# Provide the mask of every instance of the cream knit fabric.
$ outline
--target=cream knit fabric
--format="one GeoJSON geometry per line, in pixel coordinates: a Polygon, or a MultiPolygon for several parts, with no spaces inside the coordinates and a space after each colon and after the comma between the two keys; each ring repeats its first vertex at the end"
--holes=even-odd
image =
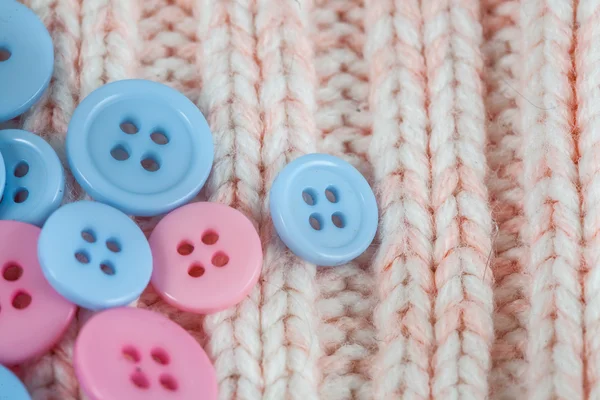
{"type": "MultiPolygon", "coordinates": [[[[251,219],[261,235],[265,256],[262,277],[253,292],[235,308],[204,317],[180,312],[166,305],[150,290],[138,304],[167,314],[198,339],[216,365],[221,399],[267,400],[508,399],[600,399],[600,0],[25,0],[50,29],[56,52],[55,74],[48,92],[34,109],[14,123],[46,137],[64,158],[65,132],[74,109],[85,96],[106,82],[133,77],[159,81],[178,89],[198,105],[210,122],[216,146],[214,168],[200,199],[233,205],[251,219]],[[372,247],[352,263],[336,268],[316,268],[287,251],[272,228],[267,197],[275,176],[294,157],[317,150],[350,160],[374,186],[380,209],[380,229],[372,247]]],[[[58,400],[82,399],[71,365],[72,344],[85,317],[82,313],[59,346],[46,356],[19,369],[34,399],[58,400]]],[[[69,177],[68,201],[85,196],[69,177]]],[[[146,232],[152,230],[155,219],[138,220],[146,232]]]]}

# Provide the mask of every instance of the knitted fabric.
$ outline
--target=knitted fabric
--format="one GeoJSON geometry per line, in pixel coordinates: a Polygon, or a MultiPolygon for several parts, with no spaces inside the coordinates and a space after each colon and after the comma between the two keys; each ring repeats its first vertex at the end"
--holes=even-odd
{"type": "MultiPolygon", "coordinates": [[[[217,370],[220,400],[404,399],[600,399],[600,71],[600,0],[24,0],[42,19],[53,37],[56,57],[54,79],[40,103],[13,123],[47,138],[65,162],[64,143],[69,120],[78,103],[93,90],[110,81],[129,78],[151,79],[174,87],[198,105],[208,119],[216,143],[213,171],[198,200],[225,203],[242,211],[255,225],[264,246],[262,278],[249,296],[233,308],[204,317],[176,311],[149,289],[136,305],[168,315],[199,340],[217,370]],[[380,212],[379,232],[371,248],[348,265],[320,269],[294,256],[279,240],[270,219],[267,194],[276,175],[292,159],[309,152],[324,152],[346,159],[361,171],[375,190],[380,212]]],[[[87,314],[81,311],[61,343],[50,353],[17,369],[35,400],[84,400],[70,363],[74,340],[87,314]]],[[[69,173],[66,202],[86,197],[69,173]]],[[[148,234],[157,221],[149,217],[137,220],[148,234]]]]}

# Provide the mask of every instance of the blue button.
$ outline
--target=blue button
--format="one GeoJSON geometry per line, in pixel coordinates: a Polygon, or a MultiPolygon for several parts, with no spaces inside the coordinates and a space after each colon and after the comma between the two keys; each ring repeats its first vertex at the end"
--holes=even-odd
{"type": "Polygon", "coordinates": [[[298,256],[312,263],[323,266],[334,266],[343,264],[355,258],[365,251],[374,238],[378,223],[378,210],[374,194],[364,177],[350,164],[338,158],[324,154],[311,154],[300,157],[288,164],[277,177],[270,191],[270,209],[275,228],[283,242],[298,256]]]}
{"type": "Polygon", "coordinates": [[[17,377],[8,369],[0,364],[0,400],[30,400],[31,398],[28,393],[25,387],[17,377]]]}
{"type": "Polygon", "coordinates": [[[144,234],[134,221],[118,210],[102,203],[87,201],[79,201],[62,207],[49,217],[41,231],[38,244],[38,255],[41,267],[46,278],[56,291],[72,303],[91,310],[99,310],[126,305],[138,298],[149,282],[152,270],[152,256],[148,242],[144,234]]]}
{"type": "Polygon", "coordinates": [[[9,120],[27,111],[32,105],[38,101],[48,86],[53,72],[54,57],[52,40],[46,28],[40,19],[28,8],[15,1],[0,1],[0,122],[9,120]]]}
{"type": "Polygon", "coordinates": [[[6,174],[6,183],[3,197],[0,203],[0,220],[15,220],[41,226],[50,214],[60,206],[63,197],[65,180],[61,162],[52,147],[40,137],[32,133],[21,130],[0,130],[0,151],[3,155],[6,174]]]}
{"type": "Polygon", "coordinates": [[[211,170],[213,159],[213,145],[211,132],[204,117],[197,107],[182,94],[169,87],[155,82],[140,80],[125,80],[108,84],[91,93],[76,109],[69,126],[66,146],[69,163],[77,181],[94,199],[111,205],[130,215],[151,216],[165,213],[191,200],[202,188],[211,170]]]}

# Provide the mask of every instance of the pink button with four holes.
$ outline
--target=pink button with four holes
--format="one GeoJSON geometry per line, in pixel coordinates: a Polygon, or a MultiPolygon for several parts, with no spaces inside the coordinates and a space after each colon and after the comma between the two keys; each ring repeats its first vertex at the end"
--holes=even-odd
{"type": "Polygon", "coordinates": [[[38,227],[20,222],[4,220],[0,224],[0,365],[15,365],[43,354],[59,341],[74,316],[76,307],[58,294],[46,281],[38,261],[37,252],[37,244],[40,231],[38,227]]]}
{"type": "Polygon", "coordinates": [[[253,225],[242,213],[228,206],[216,203],[200,202],[186,205],[171,212],[159,222],[149,239],[153,257],[153,273],[151,281],[158,293],[169,303],[181,310],[204,314],[215,312],[237,304],[248,294],[259,278],[262,264],[262,249],[259,237],[253,225]]]}
{"type": "Polygon", "coordinates": [[[215,371],[208,357],[194,338],[178,325],[162,315],[147,310],[132,308],[114,308],[95,315],[85,324],[76,340],[73,359],[76,375],[83,390],[89,400],[165,400],[169,399],[190,400],[213,400],[217,398],[217,383],[215,371]]]}

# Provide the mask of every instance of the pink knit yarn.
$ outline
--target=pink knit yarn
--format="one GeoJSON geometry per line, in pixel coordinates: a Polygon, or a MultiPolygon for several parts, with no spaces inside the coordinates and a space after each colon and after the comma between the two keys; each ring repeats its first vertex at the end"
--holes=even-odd
{"type": "MultiPolygon", "coordinates": [[[[55,73],[49,90],[33,109],[13,123],[40,134],[54,146],[64,162],[64,139],[71,114],[82,98],[106,82],[137,77],[163,82],[186,94],[206,114],[216,142],[213,172],[199,198],[232,205],[253,221],[264,243],[263,275],[252,293],[236,307],[206,317],[183,313],[167,305],[149,288],[136,305],[166,314],[190,332],[203,346],[215,364],[221,399],[377,400],[400,399],[600,399],[600,208],[600,134],[598,98],[600,91],[600,0],[22,0],[40,16],[52,34],[56,51],[55,73]],[[279,171],[296,156],[319,150],[347,159],[365,175],[376,191],[381,221],[375,242],[366,253],[345,266],[320,269],[294,256],[278,239],[269,217],[268,192],[279,171]]],[[[62,342],[46,356],[18,367],[18,373],[36,400],[84,400],[71,366],[73,342],[88,313],[81,311],[62,342]]],[[[86,196],[69,175],[66,202],[86,196]]],[[[137,220],[146,233],[152,231],[156,217],[137,220]]]]}

